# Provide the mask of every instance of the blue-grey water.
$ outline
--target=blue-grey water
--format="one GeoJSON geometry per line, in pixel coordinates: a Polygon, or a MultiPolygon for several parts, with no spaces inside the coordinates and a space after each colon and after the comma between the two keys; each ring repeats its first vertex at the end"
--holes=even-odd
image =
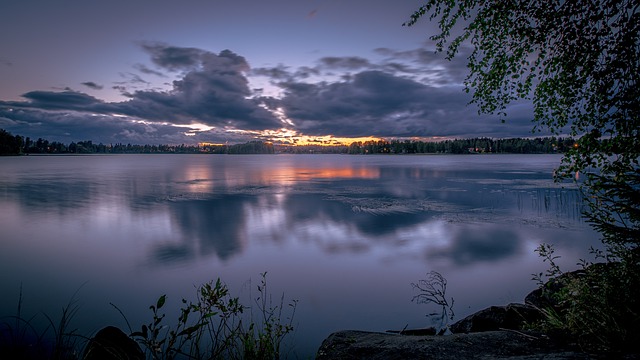
{"type": "Polygon", "coordinates": [[[456,319],[488,306],[520,301],[535,285],[530,276],[547,268],[533,250],[542,242],[555,244],[564,268],[571,271],[579,258],[588,258],[588,246],[598,244],[598,236],[580,218],[580,198],[572,183],[554,184],[551,176],[560,159],[560,155],[369,156],[323,155],[115,155],[111,156],[37,156],[0,158],[0,315],[15,315],[21,286],[23,296],[22,311],[31,315],[43,311],[54,318],[77,290],[80,308],[73,322],[83,334],[90,334],[109,324],[126,328],[126,323],[110,303],[116,304],[135,328],[152,319],[148,307],[162,294],[168,294],[167,307],[179,308],[181,298],[194,299],[194,286],[220,277],[235,294],[248,301],[261,273],[266,271],[272,294],[298,300],[291,357],[311,357],[327,334],[340,329],[383,330],[430,326],[425,315],[435,309],[410,302],[415,293],[410,284],[434,269],[448,278],[448,295],[454,297],[456,319]]]}

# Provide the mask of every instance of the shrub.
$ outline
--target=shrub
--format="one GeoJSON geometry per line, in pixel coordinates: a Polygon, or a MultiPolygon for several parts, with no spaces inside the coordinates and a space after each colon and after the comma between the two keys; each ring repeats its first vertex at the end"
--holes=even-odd
{"type": "Polygon", "coordinates": [[[597,259],[601,259],[605,262],[595,263],[580,261],[581,269],[573,272],[563,273],[555,261],[557,257],[551,245],[541,244],[536,251],[551,265],[545,276],[550,280],[545,282],[542,273],[533,276],[542,287],[542,295],[547,304],[540,309],[545,316],[545,321],[539,325],[541,329],[553,334],[561,334],[574,340],[587,351],[604,352],[637,352],[640,339],[640,266],[631,258],[616,258],[615,261],[592,249],[597,259]]]}
{"type": "Polygon", "coordinates": [[[286,336],[294,330],[292,324],[297,303],[295,300],[288,304],[291,310],[290,315],[283,320],[284,302],[284,294],[278,303],[274,304],[267,290],[266,272],[261,274],[261,282],[257,287],[259,295],[254,301],[260,317],[258,320],[254,319],[252,308],[241,304],[239,298],[230,296],[228,287],[219,280],[201,285],[197,289],[196,301],[181,300],[183,305],[175,325],[165,325],[165,314],[161,312],[166,302],[166,295],[160,296],[154,305],[149,307],[153,315],[150,323],[142,325],[140,330],[131,334],[143,347],[148,357],[159,360],[180,358],[201,359],[279,359],[282,354],[282,345],[286,336]]]}

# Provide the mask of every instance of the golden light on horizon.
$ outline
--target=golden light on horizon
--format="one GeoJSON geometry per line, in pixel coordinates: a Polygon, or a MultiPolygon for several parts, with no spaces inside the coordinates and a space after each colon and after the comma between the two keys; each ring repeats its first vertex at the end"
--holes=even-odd
{"type": "MultiPolygon", "coordinates": [[[[371,136],[363,137],[356,137],[352,138],[342,137],[335,137],[332,135],[316,136],[304,135],[300,135],[284,141],[289,145],[296,146],[312,145],[327,146],[334,146],[343,145],[347,146],[355,142],[379,141],[384,139],[380,138],[371,136]]],[[[283,142],[283,139],[278,139],[278,141],[283,142]]]]}
{"type": "Polygon", "coordinates": [[[202,146],[221,146],[226,145],[222,143],[204,142],[200,142],[199,141],[198,146],[204,147],[202,146]]]}
{"type": "Polygon", "coordinates": [[[375,136],[353,137],[336,137],[332,135],[324,135],[320,136],[304,135],[295,130],[284,128],[276,130],[271,130],[255,131],[234,129],[226,131],[246,135],[251,135],[254,139],[281,145],[298,146],[310,145],[327,146],[337,146],[342,145],[347,146],[354,142],[379,141],[384,139],[375,136]]]}
{"type": "MultiPolygon", "coordinates": [[[[371,141],[375,142],[382,141],[422,141],[427,142],[442,141],[452,139],[449,137],[444,136],[428,137],[386,137],[370,136],[348,137],[340,137],[329,134],[325,135],[305,135],[294,129],[284,127],[276,130],[248,130],[229,128],[223,130],[223,132],[239,135],[232,144],[239,143],[255,140],[258,140],[276,145],[285,146],[306,146],[310,145],[321,146],[348,146],[355,142],[367,143],[371,141]],[[245,141],[239,140],[246,137],[245,141]]],[[[190,127],[192,132],[206,132],[215,128],[199,124],[193,124],[191,125],[179,125],[182,127],[190,127]]],[[[230,145],[228,141],[224,143],[218,142],[199,142],[198,146],[211,146],[230,145]]]]}
{"type": "Polygon", "coordinates": [[[282,145],[298,146],[311,145],[328,146],[349,145],[354,142],[378,141],[383,139],[374,136],[356,137],[352,138],[348,137],[336,137],[330,134],[318,136],[306,135],[301,134],[297,131],[285,127],[295,126],[294,121],[288,117],[284,108],[280,107],[274,109],[270,108],[265,104],[261,104],[260,106],[271,113],[280,120],[284,127],[277,130],[251,131],[237,130],[233,132],[249,133],[254,135],[258,139],[282,145]]]}

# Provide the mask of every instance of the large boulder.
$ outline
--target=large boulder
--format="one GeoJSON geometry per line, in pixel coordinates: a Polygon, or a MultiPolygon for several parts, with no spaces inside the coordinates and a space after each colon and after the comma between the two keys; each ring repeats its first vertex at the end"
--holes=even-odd
{"type": "Polygon", "coordinates": [[[491,359],[530,360],[537,359],[552,360],[589,359],[588,355],[554,342],[545,337],[538,337],[511,331],[494,331],[464,334],[455,334],[447,336],[408,336],[396,334],[367,332],[361,331],[341,331],[332,334],[323,342],[317,353],[316,360],[340,359],[344,360],[363,359],[373,360],[418,359],[458,360],[491,359]]]}
{"type": "MultiPolygon", "coordinates": [[[[532,291],[525,296],[525,304],[541,309],[553,308],[553,309],[558,310],[562,307],[558,302],[556,295],[564,290],[569,283],[585,276],[586,271],[581,269],[575,271],[564,273],[555,278],[550,279],[542,286],[532,291]]],[[[600,268],[599,264],[592,265],[594,269],[600,268]]]]}
{"type": "Polygon", "coordinates": [[[100,330],[89,342],[85,350],[83,360],[144,360],[145,356],[140,347],[136,342],[116,327],[109,326],[100,330]]]}
{"type": "Polygon", "coordinates": [[[490,331],[494,331],[506,329],[515,330],[520,330],[527,324],[534,323],[542,319],[542,315],[540,311],[534,307],[522,304],[513,303],[505,306],[492,306],[468,316],[450,326],[450,330],[454,333],[466,333],[490,331]]]}

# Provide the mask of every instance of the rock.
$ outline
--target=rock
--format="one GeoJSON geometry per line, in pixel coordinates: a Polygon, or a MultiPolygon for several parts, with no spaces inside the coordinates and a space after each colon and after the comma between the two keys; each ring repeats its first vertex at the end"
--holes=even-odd
{"type": "Polygon", "coordinates": [[[543,286],[536,289],[529,293],[525,298],[525,303],[540,309],[552,308],[557,311],[561,311],[563,307],[558,302],[554,296],[562,291],[572,282],[584,278],[589,272],[594,273],[602,273],[615,271],[620,267],[620,263],[611,262],[606,263],[598,263],[592,264],[585,268],[561,274],[554,278],[549,279],[543,286]]]}
{"type": "Polygon", "coordinates": [[[145,356],[138,344],[118,328],[111,325],[100,330],[89,342],[85,350],[83,360],[144,360],[145,356]]]}
{"type": "Polygon", "coordinates": [[[538,309],[528,305],[512,303],[506,306],[492,306],[468,316],[450,326],[450,330],[454,333],[466,333],[490,331],[494,331],[503,329],[520,330],[527,323],[534,323],[541,319],[542,315],[538,309]]]}
{"type": "Polygon", "coordinates": [[[437,331],[434,327],[430,327],[428,328],[415,329],[393,330],[388,330],[385,332],[389,333],[393,333],[403,335],[417,336],[432,335],[436,335],[437,331]]]}
{"type": "Polygon", "coordinates": [[[531,306],[541,309],[551,308],[558,309],[559,305],[554,296],[565,288],[569,282],[583,275],[584,271],[575,271],[560,275],[559,277],[551,279],[544,284],[544,286],[536,289],[527,294],[525,298],[525,303],[531,306]]]}
{"type": "Polygon", "coordinates": [[[447,336],[407,336],[395,334],[367,332],[361,331],[341,331],[332,334],[323,342],[317,353],[316,360],[337,359],[350,360],[354,359],[385,360],[403,359],[407,360],[416,359],[460,360],[465,359],[497,359],[528,360],[539,359],[550,360],[589,359],[588,355],[571,348],[557,344],[547,338],[530,336],[522,333],[507,331],[494,331],[465,334],[455,334],[447,336]]]}

